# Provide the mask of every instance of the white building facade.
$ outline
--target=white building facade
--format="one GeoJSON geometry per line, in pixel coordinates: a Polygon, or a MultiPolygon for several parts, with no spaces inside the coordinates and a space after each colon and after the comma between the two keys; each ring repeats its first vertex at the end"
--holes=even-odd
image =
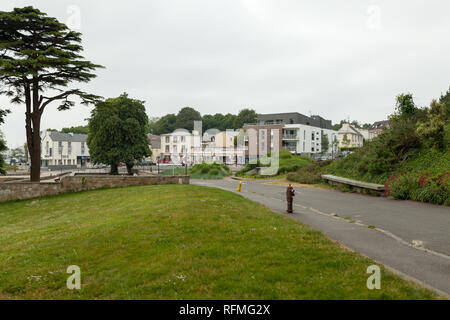
{"type": "Polygon", "coordinates": [[[222,162],[229,165],[245,164],[245,151],[243,147],[239,148],[235,146],[235,138],[239,132],[232,131],[222,132],[218,130],[209,130],[202,136],[196,129],[191,133],[184,129],[178,129],[172,133],[161,135],[161,153],[158,159],[160,163],[183,164],[195,165],[204,162],[222,162]]]}
{"type": "Polygon", "coordinates": [[[284,149],[296,154],[338,154],[338,147],[337,143],[338,139],[338,131],[300,124],[286,124],[283,129],[283,149],[284,149]],[[328,138],[328,150],[322,150],[322,138],[328,138]]]}
{"type": "Polygon", "coordinates": [[[41,139],[41,166],[50,168],[51,169],[56,169],[60,168],[67,169],[87,167],[91,165],[89,150],[86,143],[87,135],[81,134],[67,134],[54,131],[46,131],[41,139]]]}

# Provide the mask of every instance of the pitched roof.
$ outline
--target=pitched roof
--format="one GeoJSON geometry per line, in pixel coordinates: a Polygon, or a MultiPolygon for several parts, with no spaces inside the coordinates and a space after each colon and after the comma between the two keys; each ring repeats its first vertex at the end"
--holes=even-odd
{"type": "Polygon", "coordinates": [[[50,138],[54,141],[74,142],[86,142],[87,138],[87,135],[85,134],[72,134],[62,133],[54,131],[50,132],[49,133],[50,138]]]}
{"type": "Polygon", "coordinates": [[[344,134],[349,133],[358,135],[364,137],[364,135],[351,125],[349,124],[344,124],[344,125],[338,132],[342,134],[344,134]]]}

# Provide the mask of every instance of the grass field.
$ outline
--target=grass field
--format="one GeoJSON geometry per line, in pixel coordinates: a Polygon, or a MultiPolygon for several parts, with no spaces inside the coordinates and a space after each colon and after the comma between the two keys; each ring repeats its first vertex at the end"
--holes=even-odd
{"type": "Polygon", "coordinates": [[[0,204],[0,299],[406,299],[436,299],[435,294],[382,270],[381,290],[370,291],[366,288],[367,268],[375,262],[340,247],[316,231],[235,194],[220,190],[188,185],[164,185],[98,190],[23,201],[0,204]],[[78,265],[81,269],[82,290],[69,291],[66,287],[66,270],[69,265],[78,265]]]}

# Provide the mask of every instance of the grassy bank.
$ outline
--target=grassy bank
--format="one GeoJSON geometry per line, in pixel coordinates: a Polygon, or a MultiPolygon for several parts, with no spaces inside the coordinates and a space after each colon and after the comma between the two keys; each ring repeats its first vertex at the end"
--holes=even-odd
{"type": "Polygon", "coordinates": [[[375,262],[343,249],[316,231],[235,194],[220,190],[188,185],[167,185],[98,190],[23,201],[0,204],[0,299],[429,299],[436,298],[435,294],[383,270],[381,291],[366,289],[367,268],[375,262]],[[69,291],[66,287],[66,270],[69,265],[78,265],[81,269],[82,290],[69,291]]]}
{"type": "MultiPolygon", "coordinates": [[[[309,158],[295,155],[286,150],[281,150],[279,153],[279,166],[277,172],[275,176],[286,174],[292,172],[294,172],[300,168],[305,167],[313,162],[313,160],[309,158]]],[[[256,163],[246,165],[243,169],[239,171],[236,175],[241,177],[256,178],[265,178],[268,176],[263,176],[259,174],[249,174],[249,172],[258,167],[268,167],[271,165],[270,160],[270,153],[268,157],[261,159],[256,163]]]]}

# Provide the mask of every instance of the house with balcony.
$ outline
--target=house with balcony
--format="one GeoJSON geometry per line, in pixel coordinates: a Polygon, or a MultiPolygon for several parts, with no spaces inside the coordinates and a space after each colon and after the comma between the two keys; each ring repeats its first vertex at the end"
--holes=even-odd
{"type": "Polygon", "coordinates": [[[337,144],[338,132],[331,129],[327,129],[323,128],[299,124],[290,124],[283,127],[283,137],[282,148],[291,152],[291,153],[308,156],[312,156],[316,154],[326,154],[333,155],[338,153],[338,146],[337,144]],[[322,150],[322,139],[328,139],[328,150],[322,150]]]}
{"type": "Polygon", "coordinates": [[[51,170],[56,170],[63,169],[63,170],[87,167],[91,165],[89,150],[86,143],[87,135],[81,134],[62,133],[55,131],[47,131],[42,135],[41,142],[41,167],[47,167],[51,170]]]}

